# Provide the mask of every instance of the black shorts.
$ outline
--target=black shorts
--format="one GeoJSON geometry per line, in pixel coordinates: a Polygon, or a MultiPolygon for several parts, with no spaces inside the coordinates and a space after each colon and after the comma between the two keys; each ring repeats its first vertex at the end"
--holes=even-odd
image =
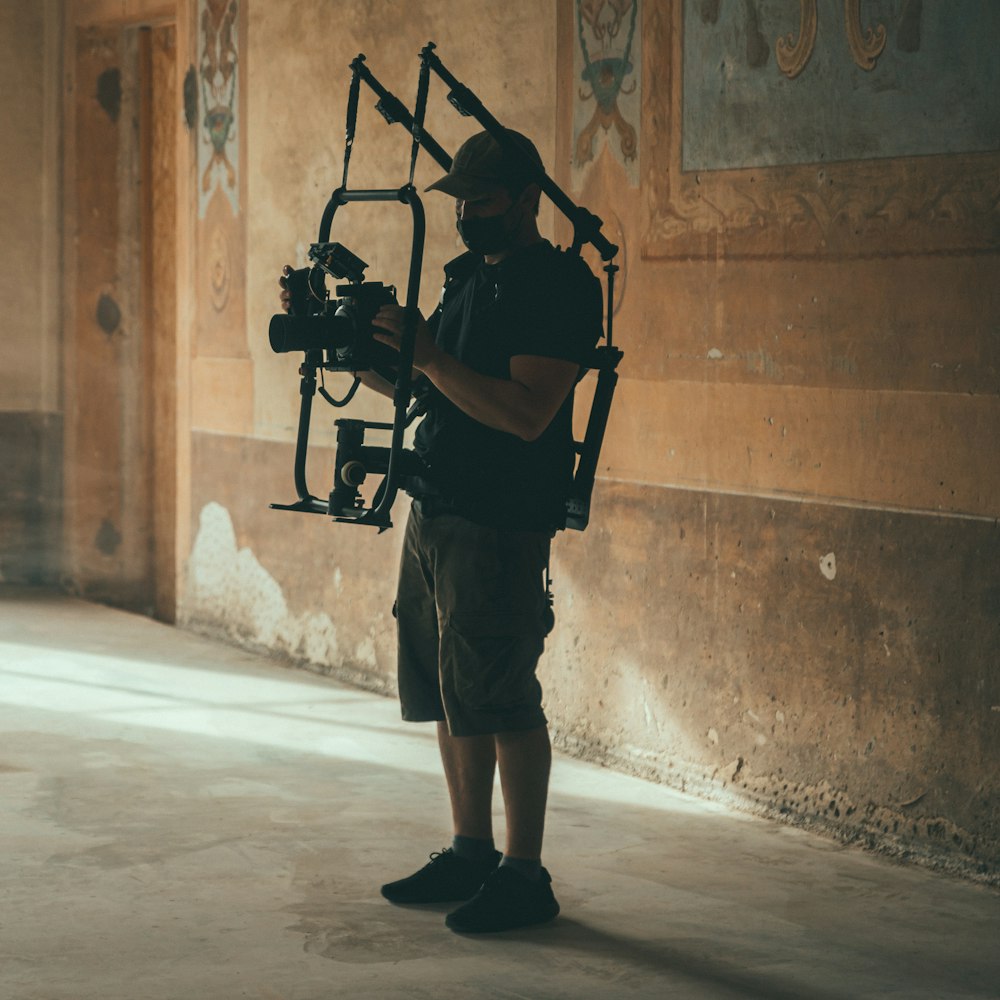
{"type": "Polygon", "coordinates": [[[408,721],[446,721],[451,735],[466,736],[534,729],[547,724],[541,705],[541,688],[535,673],[549,624],[544,579],[551,539],[550,533],[485,527],[453,514],[425,515],[418,500],[411,510],[405,533],[396,604],[398,632],[398,678],[402,717],[408,721]]]}

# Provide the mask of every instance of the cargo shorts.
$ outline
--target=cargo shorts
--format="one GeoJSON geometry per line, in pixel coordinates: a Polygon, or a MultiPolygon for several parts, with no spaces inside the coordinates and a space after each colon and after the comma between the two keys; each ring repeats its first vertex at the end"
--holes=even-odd
{"type": "Polygon", "coordinates": [[[542,690],[535,673],[550,623],[544,580],[552,534],[488,527],[451,513],[429,514],[418,499],[411,508],[404,539],[395,609],[398,634],[398,684],[402,715],[405,721],[445,721],[452,736],[470,736],[535,729],[547,723],[541,706],[542,690]]]}

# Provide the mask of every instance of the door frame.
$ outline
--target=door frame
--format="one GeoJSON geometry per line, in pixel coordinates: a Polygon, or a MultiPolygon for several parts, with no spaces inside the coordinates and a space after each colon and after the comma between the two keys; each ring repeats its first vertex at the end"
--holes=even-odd
{"type": "MultiPolygon", "coordinates": [[[[63,269],[63,403],[67,444],[74,439],[69,423],[82,401],[73,377],[78,359],[76,288],[80,209],[77,199],[75,87],[78,31],[90,27],[160,27],[171,23],[175,28],[176,56],[172,101],[175,112],[173,244],[174,267],[172,356],[146,355],[142,385],[155,393],[156,404],[149,409],[159,417],[152,428],[153,455],[152,564],[155,617],[168,622],[175,622],[184,562],[190,546],[191,458],[191,332],[194,324],[194,238],[196,194],[196,131],[184,119],[184,81],[195,61],[197,0],[73,0],[64,7],[63,38],[63,269]]],[[[82,487],[72,447],[64,448],[64,578],[73,589],[80,588],[80,561],[72,528],[72,513],[82,487]]],[[[143,242],[148,250],[149,218],[142,218],[143,242]]],[[[154,280],[151,271],[144,265],[143,284],[154,280]]],[[[149,321],[149,309],[143,304],[144,321],[149,321]]]]}

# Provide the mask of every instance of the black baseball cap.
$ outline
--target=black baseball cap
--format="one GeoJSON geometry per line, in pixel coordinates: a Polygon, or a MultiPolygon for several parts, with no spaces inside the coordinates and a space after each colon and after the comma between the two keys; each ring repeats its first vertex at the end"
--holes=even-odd
{"type": "Polygon", "coordinates": [[[517,193],[544,171],[542,160],[534,144],[522,134],[510,129],[504,129],[506,133],[523,152],[523,156],[506,151],[489,132],[485,131],[473,135],[460,146],[446,175],[427,187],[426,191],[437,190],[464,200],[482,197],[501,185],[517,193]]]}

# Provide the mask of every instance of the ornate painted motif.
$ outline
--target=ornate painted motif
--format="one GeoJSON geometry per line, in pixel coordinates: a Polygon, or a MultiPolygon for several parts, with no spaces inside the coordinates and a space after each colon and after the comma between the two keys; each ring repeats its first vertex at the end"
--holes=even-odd
{"type": "Polygon", "coordinates": [[[869,27],[862,30],[860,8],[860,0],[845,0],[844,9],[846,31],[852,55],[858,66],[866,70],[871,70],[875,67],[878,57],[886,46],[886,29],[883,23],[873,29],[869,27]]]}
{"type": "Polygon", "coordinates": [[[239,54],[237,49],[239,0],[199,0],[199,77],[204,111],[198,155],[200,181],[199,215],[204,218],[209,199],[216,190],[220,190],[229,198],[234,214],[239,214],[238,175],[238,145],[236,137],[239,84],[238,77],[239,54]]]}
{"type": "Polygon", "coordinates": [[[598,144],[604,139],[616,158],[625,168],[631,184],[638,186],[638,128],[640,95],[638,9],[640,0],[575,0],[578,46],[574,60],[576,74],[586,84],[577,91],[574,118],[574,180],[579,184],[584,167],[595,159],[598,144]],[[591,100],[594,104],[588,120],[587,115],[591,100]]]}
{"type": "MultiPolygon", "coordinates": [[[[804,70],[815,48],[818,23],[818,11],[817,0],[800,0],[800,26],[797,39],[792,32],[777,39],[775,49],[779,68],[788,78],[795,78],[804,70]]],[[[867,71],[873,70],[886,43],[886,29],[883,23],[874,28],[863,28],[861,22],[861,0],[844,0],[845,29],[852,57],[858,66],[867,71]]]]}
{"type": "MultiPolygon", "coordinates": [[[[981,0],[949,0],[948,4],[929,4],[919,0],[824,0],[744,0],[706,6],[705,0],[682,0],[682,169],[714,170],[997,151],[1000,114],[1000,60],[992,58],[988,39],[1000,37],[1000,3],[983,4],[981,0]]],[[[651,7],[645,8],[646,79],[660,86],[660,76],[650,67],[659,56],[651,44],[651,7]]],[[[652,134],[647,132],[644,152],[649,152],[652,134]]]]}
{"type": "Polygon", "coordinates": [[[800,0],[800,25],[797,41],[793,32],[778,38],[775,47],[777,63],[781,71],[791,79],[797,76],[803,71],[811,56],[816,42],[818,19],[817,0],[800,0]]]}
{"type": "MultiPolygon", "coordinates": [[[[646,97],[648,132],[643,185],[650,191],[650,214],[641,249],[643,257],[683,259],[724,255],[730,258],[859,257],[904,254],[995,252],[1000,245],[1000,153],[987,151],[964,157],[958,170],[954,156],[897,157],[822,163],[789,163],[753,167],[744,163],[737,169],[691,169],[682,167],[680,125],[683,116],[682,51],[684,21],[681,1],[653,8],[646,20],[647,74],[659,84],[646,97]]],[[[856,16],[860,47],[869,53],[885,44],[879,31],[863,32],[856,16]]],[[[794,37],[788,41],[789,51],[797,45],[794,37]]]]}

